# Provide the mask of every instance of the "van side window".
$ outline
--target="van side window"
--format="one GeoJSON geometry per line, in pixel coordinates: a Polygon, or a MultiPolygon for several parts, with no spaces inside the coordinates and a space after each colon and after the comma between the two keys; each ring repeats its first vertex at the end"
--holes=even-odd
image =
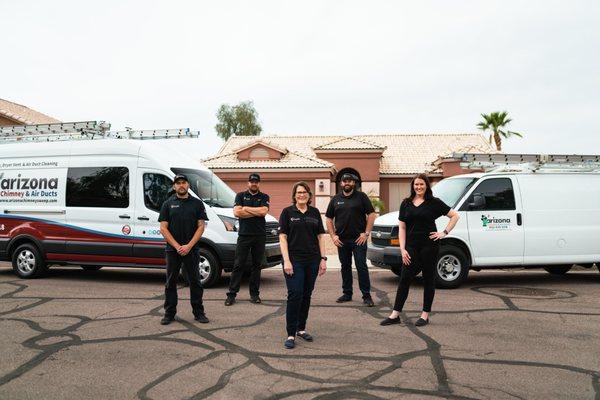
{"type": "Polygon", "coordinates": [[[82,168],[69,168],[67,176],[66,206],[71,207],[92,207],[115,208],[128,208],[129,204],[129,170],[125,167],[84,167],[82,168]]]}
{"type": "Polygon", "coordinates": [[[167,200],[172,189],[173,183],[171,179],[162,174],[148,173],[144,173],[143,176],[144,198],[144,203],[147,208],[154,211],[159,212],[164,201],[167,200]]]}
{"type": "MultiPolygon", "coordinates": [[[[478,210],[496,211],[505,210],[516,210],[514,192],[511,180],[508,178],[493,178],[482,181],[474,190],[465,204],[473,203],[476,194],[482,195],[485,201],[483,206],[476,208],[478,210]]],[[[474,208],[469,209],[474,210],[474,208]]]]}

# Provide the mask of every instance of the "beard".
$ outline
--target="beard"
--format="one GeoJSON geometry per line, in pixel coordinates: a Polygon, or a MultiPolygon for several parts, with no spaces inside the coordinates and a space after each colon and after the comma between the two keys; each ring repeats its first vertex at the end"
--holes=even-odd
{"type": "Polygon", "coordinates": [[[355,189],[351,186],[346,185],[346,186],[343,187],[344,194],[345,193],[349,193],[353,191],[351,190],[355,189]]]}

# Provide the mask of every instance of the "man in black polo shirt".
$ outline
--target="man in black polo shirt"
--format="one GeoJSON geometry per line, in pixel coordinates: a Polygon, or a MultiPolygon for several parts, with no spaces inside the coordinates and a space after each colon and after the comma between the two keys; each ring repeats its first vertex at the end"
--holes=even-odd
{"type": "Polygon", "coordinates": [[[353,254],[358,275],[359,285],[362,295],[364,304],[370,307],[374,306],[370,291],[370,280],[366,261],[367,241],[373,226],[376,216],[371,202],[365,193],[355,190],[355,186],[358,179],[355,175],[347,173],[341,177],[341,185],[342,191],[334,196],[329,203],[326,213],[328,230],[334,243],[338,248],[338,254],[341,265],[343,295],[337,299],[337,303],[351,301],[353,292],[353,280],[351,267],[353,254]]]}
{"type": "Polygon", "coordinates": [[[250,301],[256,304],[261,303],[259,291],[261,271],[265,250],[266,234],[265,217],[269,209],[269,196],[259,191],[260,179],[259,174],[254,173],[249,175],[248,184],[248,190],[237,194],[235,199],[234,214],[239,220],[239,228],[235,259],[230,281],[229,291],[225,303],[226,307],[234,304],[236,296],[239,291],[242,277],[244,272],[249,252],[252,260],[249,283],[250,301]]]}
{"type": "Polygon", "coordinates": [[[181,173],[175,176],[173,186],[176,193],[163,203],[159,217],[160,231],[166,241],[166,262],[167,266],[164,309],[165,314],[160,323],[167,326],[174,320],[178,301],[177,290],[177,282],[181,265],[183,267],[188,279],[190,288],[190,300],[195,320],[202,323],[210,322],[205,315],[202,301],[203,291],[199,270],[199,250],[198,243],[205,229],[205,221],[208,220],[203,202],[189,195],[189,183],[187,177],[181,173]]]}

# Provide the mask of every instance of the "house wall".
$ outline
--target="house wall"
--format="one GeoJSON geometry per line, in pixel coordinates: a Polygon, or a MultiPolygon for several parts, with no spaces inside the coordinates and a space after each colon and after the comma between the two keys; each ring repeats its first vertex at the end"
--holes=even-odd
{"type": "Polygon", "coordinates": [[[261,148],[267,151],[268,155],[268,157],[262,158],[251,158],[254,159],[280,159],[281,157],[281,153],[271,148],[258,144],[254,146],[253,146],[238,153],[238,159],[243,160],[249,160],[250,158],[250,154],[253,150],[257,148],[261,148]]]}
{"type": "MultiPolygon", "coordinates": [[[[292,204],[291,199],[291,192],[294,184],[299,181],[304,181],[308,183],[313,194],[313,200],[312,205],[320,209],[319,204],[328,203],[330,196],[317,196],[318,192],[318,181],[323,180],[330,181],[330,171],[291,171],[289,172],[258,172],[261,177],[260,190],[270,196],[270,214],[279,219],[282,209],[292,204]]],[[[215,171],[215,174],[236,192],[246,191],[248,186],[247,181],[249,174],[255,171],[239,172],[223,172],[215,171]]],[[[321,212],[325,212],[324,208],[321,212]]]]}

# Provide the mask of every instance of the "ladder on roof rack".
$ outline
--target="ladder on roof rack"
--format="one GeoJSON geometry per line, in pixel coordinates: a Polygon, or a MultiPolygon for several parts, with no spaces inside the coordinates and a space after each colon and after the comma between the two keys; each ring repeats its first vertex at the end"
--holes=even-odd
{"type": "Polygon", "coordinates": [[[548,172],[557,171],[574,171],[587,172],[600,171],[600,155],[575,155],[553,154],[504,154],[454,153],[452,157],[461,161],[460,166],[466,169],[482,169],[488,172],[533,172],[544,171],[548,172]]]}
{"type": "Polygon", "coordinates": [[[109,123],[102,121],[86,121],[82,122],[76,122],[49,124],[29,125],[0,127],[0,143],[68,141],[73,140],[123,139],[162,139],[185,138],[195,138],[199,136],[199,132],[190,130],[189,128],[179,129],[143,130],[109,131],[110,127],[109,123]]]}

